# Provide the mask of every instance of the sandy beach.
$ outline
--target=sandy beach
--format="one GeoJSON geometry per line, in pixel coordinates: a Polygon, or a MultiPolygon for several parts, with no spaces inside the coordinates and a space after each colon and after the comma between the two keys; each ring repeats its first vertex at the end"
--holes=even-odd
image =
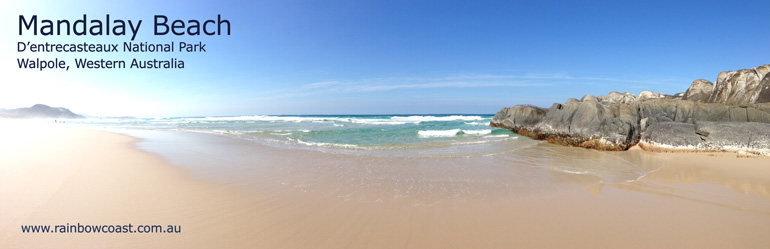
{"type": "Polygon", "coordinates": [[[564,147],[533,141],[524,147],[506,148],[493,156],[457,158],[412,157],[336,154],[273,147],[217,135],[162,131],[135,131],[124,134],[51,125],[35,126],[4,122],[0,136],[0,248],[767,248],[770,244],[770,159],[736,158],[734,154],[691,154],[655,153],[638,150],[606,152],[564,147]],[[117,234],[93,233],[23,233],[21,225],[56,225],[70,223],[101,225],[140,224],[181,226],[181,233],[117,234]],[[640,178],[633,174],[613,167],[627,164],[644,173],[640,178]],[[527,162],[516,161],[517,156],[541,153],[546,156],[527,162]],[[590,174],[575,172],[583,165],[601,165],[590,174]],[[601,177],[593,172],[610,171],[613,177],[601,177]]]}
{"type": "Polygon", "coordinates": [[[2,75],[0,86],[0,249],[97,248],[417,249],[548,249],[581,248],[770,249],[770,70],[767,15],[747,10],[770,10],[770,0],[734,3],[711,1],[319,1],[97,1],[3,0],[2,75]]]}

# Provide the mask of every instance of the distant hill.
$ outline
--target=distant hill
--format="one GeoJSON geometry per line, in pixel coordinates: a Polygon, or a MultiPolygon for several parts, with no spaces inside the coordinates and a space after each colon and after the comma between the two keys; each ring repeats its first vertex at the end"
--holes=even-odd
{"type": "Polygon", "coordinates": [[[36,104],[31,107],[27,108],[9,109],[0,109],[0,117],[11,118],[44,118],[67,119],[78,119],[85,118],[84,116],[73,113],[69,109],[60,107],[51,107],[46,105],[40,104],[36,104]]]}

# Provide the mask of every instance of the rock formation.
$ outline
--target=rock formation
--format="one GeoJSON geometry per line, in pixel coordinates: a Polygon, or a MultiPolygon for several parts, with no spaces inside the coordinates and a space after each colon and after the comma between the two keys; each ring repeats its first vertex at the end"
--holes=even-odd
{"type": "Polygon", "coordinates": [[[707,80],[699,79],[694,81],[684,94],[682,98],[684,100],[688,100],[696,102],[706,102],[711,94],[713,90],[713,83],[707,80]]]}
{"type": "Polygon", "coordinates": [[[762,103],[757,100],[761,98],[767,102],[766,99],[770,98],[770,90],[766,90],[770,87],[768,80],[765,80],[770,72],[770,64],[749,69],[745,69],[734,71],[721,72],[714,87],[713,91],[710,95],[707,102],[712,103],[737,104],[762,103]]]}
{"type": "Polygon", "coordinates": [[[658,151],[672,151],[701,152],[724,151],[735,152],[747,155],[760,155],[767,156],[770,149],[770,124],[764,123],[738,122],[716,122],[700,121],[695,124],[667,122],[652,126],[643,133],[639,146],[645,150],[658,151]]]}
{"type": "Polygon", "coordinates": [[[686,92],[672,95],[643,91],[638,96],[628,93],[611,92],[605,96],[585,95],[581,100],[571,99],[562,104],[556,103],[547,109],[526,105],[504,108],[494,116],[489,126],[509,129],[519,134],[558,144],[605,150],[625,150],[637,144],[644,149],[663,151],[731,151],[770,156],[770,77],[770,64],[754,68],[720,73],[716,84],[701,79],[693,82],[686,92]]]}

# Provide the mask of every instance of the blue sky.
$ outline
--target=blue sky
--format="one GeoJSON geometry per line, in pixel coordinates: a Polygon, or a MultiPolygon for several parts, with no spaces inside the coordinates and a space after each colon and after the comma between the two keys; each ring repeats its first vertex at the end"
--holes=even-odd
{"type": "Polygon", "coordinates": [[[770,24],[760,10],[770,9],[769,1],[743,1],[739,4],[712,1],[293,1],[275,1],[111,2],[17,1],[2,9],[2,74],[11,79],[0,84],[0,108],[15,108],[39,103],[67,107],[77,112],[94,115],[173,116],[281,114],[494,113],[506,105],[533,104],[546,107],[571,97],[578,98],[585,94],[602,95],[612,90],[636,93],[647,90],[672,94],[685,91],[693,80],[701,78],[714,81],[720,71],[742,69],[770,63],[770,24]],[[125,37],[18,35],[18,15],[33,15],[43,19],[79,19],[86,13],[90,19],[118,18],[144,21],[135,42],[205,42],[208,52],[204,54],[97,54],[36,54],[15,52],[18,41],[65,43],[70,42],[121,43],[131,38],[125,37]],[[152,36],[152,21],[155,14],[167,15],[171,19],[216,19],[217,13],[232,23],[232,36],[152,36]],[[152,58],[167,59],[172,57],[185,60],[184,70],[75,70],[73,58],[112,59],[152,58]],[[64,58],[72,68],[68,71],[18,69],[16,58],[64,58]]]}

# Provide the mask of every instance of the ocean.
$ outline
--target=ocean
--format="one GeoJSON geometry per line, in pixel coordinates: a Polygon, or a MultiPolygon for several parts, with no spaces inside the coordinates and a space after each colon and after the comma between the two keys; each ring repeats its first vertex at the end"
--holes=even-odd
{"type": "Polygon", "coordinates": [[[132,128],[162,130],[172,130],[222,134],[265,143],[301,147],[310,147],[349,150],[382,150],[437,147],[466,144],[479,144],[504,141],[520,137],[508,130],[492,128],[488,125],[494,115],[454,115],[317,115],[269,116],[265,115],[217,117],[185,117],[130,119],[90,119],[70,121],[70,123],[117,128],[132,128]]]}
{"type": "MultiPolygon", "coordinates": [[[[296,151],[308,150],[329,155],[354,156],[358,158],[379,158],[376,160],[416,160],[423,164],[430,164],[442,170],[448,170],[450,162],[459,165],[475,165],[481,169],[504,168],[496,172],[527,169],[543,170],[563,174],[597,177],[591,184],[599,182],[622,182],[635,181],[645,175],[648,170],[640,166],[641,162],[627,155],[559,146],[521,136],[508,130],[487,126],[494,115],[449,114],[445,115],[271,115],[216,117],[186,117],[131,119],[91,119],[66,121],[73,125],[105,129],[148,140],[138,146],[161,140],[165,131],[203,133],[249,141],[259,144],[296,151]]],[[[186,143],[198,143],[191,140],[172,139],[157,146],[144,146],[145,149],[162,147],[166,144],[173,144],[177,147],[184,147],[186,143]]],[[[217,146],[207,145],[188,149],[190,151],[207,151],[218,150],[217,146]]],[[[343,168],[356,166],[340,166],[337,159],[329,168],[343,168]]],[[[240,157],[226,151],[221,151],[230,158],[240,157]]],[[[494,178],[490,174],[484,179],[474,179],[484,181],[494,178]]],[[[531,174],[519,172],[519,176],[531,174]]],[[[380,163],[397,165],[402,163],[384,163],[380,163]]]]}

